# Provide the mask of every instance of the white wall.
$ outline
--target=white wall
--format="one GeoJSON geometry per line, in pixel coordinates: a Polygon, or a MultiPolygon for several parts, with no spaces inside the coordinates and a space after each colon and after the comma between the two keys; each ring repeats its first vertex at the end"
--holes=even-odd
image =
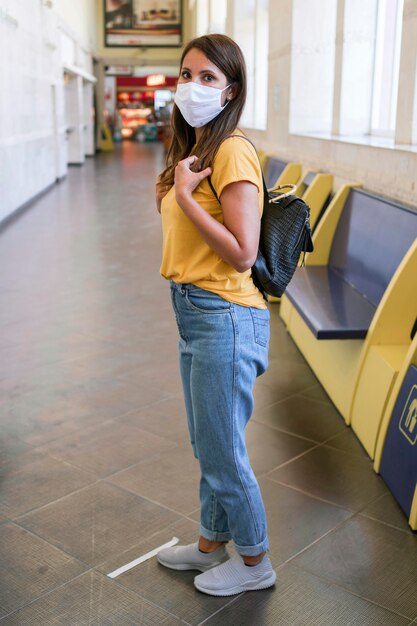
{"type": "Polygon", "coordinates": [[[86,48],[90,50],[97,50],[98,34],[97,0],[53,0],[53,6],[54,10],[62,19],[69,29],[71,29],[77,36],[81,44],[86,48]]]}
{"type": "Polygon", "coordinates": [[[65,94],[63,65],[65,56],[73,49],[73,64],[88,72],[92,70],[91,52],[85,45],[87,21],[83,22],[83,6],[87,17],[93,7],[93,0],[59,0],[60,12],[65,8],[73,23],[69,26],[54,8],[49,8],[43,0],[0,0],[0,221],[67,173],[67,160],[65,94]],[[81,32],[80,36],[76,31],[77,27],[81,32]]]}
{"type": "MultiPolygon", "coordinates": [[[[392,148],[368,145],[359,145],[347,142],[345,137],[320,138],[303,136],[290,133],[290,98],[303,97],[291,92],[292,34],[292,0],[274,0],[270,5],[269,85],[268,122],[266,132],[247,130],[258,148],[287,159],[301,161],[306,167],[320,169],[334,173],[336,186],[347,180],[359,182],[370,190],[417,206],[417,146],[414,153],[405,146],[392,148]]],[[[417,39],[417,13],[415,9],[415,0],[406,0],[404,29],[409,32],[413,44],[405,54],[415,54],[415,43],[417,39]]],[[[402,121],[411,132],[410,112],[413,102],[416,109],[417,93],[410,93],[410,105],[407,110],[408,119],[402,121]]],[[[346,83],[342,87],[342,107],[345,111],[348,98],[346,91],[350,86],[346,83]]],[[[415,72],[416,63],[403,63],[404,68],[411,66],[415,72]]]]}

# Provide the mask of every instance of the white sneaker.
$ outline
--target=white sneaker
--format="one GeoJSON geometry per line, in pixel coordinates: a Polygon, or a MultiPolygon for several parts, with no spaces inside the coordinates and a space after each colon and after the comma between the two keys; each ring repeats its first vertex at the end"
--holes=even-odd
{"type": "Polygon", "coordinates": [[[225,562],[229,557],[224,544],[211,553],[204,553],[199,550],[198,541],[196,543],[184,546],[174,546],[160,550],[157,555],[157,560],[166,567],[177,570],[197,570],[204,572],[225,562]]]}
{"type": "Polygon", "coordinates": [[[246,591],[265,589],[275,584],[276,575],[269,558],[266,554],[263,559],[258,565],[252,566],[246,566],[241,556],[237,555],[226,562],[204,573],[197,576],[194,580],[195,587],[200,591],[207,594],[215,596],[228,596],[240,593],[246,591]]]}

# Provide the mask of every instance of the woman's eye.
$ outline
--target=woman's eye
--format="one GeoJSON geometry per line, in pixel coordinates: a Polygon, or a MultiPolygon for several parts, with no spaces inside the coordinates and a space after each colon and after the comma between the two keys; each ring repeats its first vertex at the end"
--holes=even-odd
{"type": "Polygon", "coordinates": [[[185,79],[189,79],[190,77],[190,73],[187,71],[185,70],[181,72],[181,77],[185,79]]]}
{"type": "Polygon", "coordinates": [[[206,75],[205,75],[204,79],[206,80],[204,81],[210,82],[214,80],[214,77],[212,75],[208,74],[206,75]]]}

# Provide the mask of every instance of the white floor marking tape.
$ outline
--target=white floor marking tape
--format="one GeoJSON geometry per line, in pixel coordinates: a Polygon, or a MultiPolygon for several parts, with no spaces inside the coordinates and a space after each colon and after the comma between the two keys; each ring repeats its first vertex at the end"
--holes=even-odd
{"type": "Polygon", "coordinates": [[[115,578],[125,572],[156,555],[161,549],[167,548],[177,544],[180,540],[174,536],[172,540],[162,545],[138,558],[106,575],[111,578],[115,578]]]}

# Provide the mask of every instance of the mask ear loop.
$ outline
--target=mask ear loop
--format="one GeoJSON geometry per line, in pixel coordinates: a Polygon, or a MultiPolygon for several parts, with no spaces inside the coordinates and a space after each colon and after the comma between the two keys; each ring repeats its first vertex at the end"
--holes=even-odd
{"type": "MultiPolygon", "coordinates": [[[[225,105],[224,103],[223,108],[234,98],[227,96],[226,98],[225,105]]],[[[232,83],[231,83],[225,87],[222,91],[222,92],[229,88],[234,84],[232,83]]]]}

